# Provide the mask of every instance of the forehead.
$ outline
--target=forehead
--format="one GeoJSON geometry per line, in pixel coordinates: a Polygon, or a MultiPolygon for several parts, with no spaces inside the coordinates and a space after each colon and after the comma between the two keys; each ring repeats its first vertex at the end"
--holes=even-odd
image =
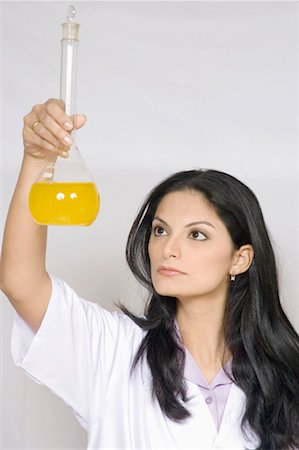
{"type": "Polygon", "coordinates": [[[193,216],[195,220],[204,220],[204,217],[212,218],[217,221],[220,221],[220,219],[216,212],[214,208],[205,197],[204,195],[197,191],[193,190],[184,190],[182,191],[177,191],[166,194],[161,200],[156,209],[155,215],[169,215],[174,216],[183,217],[187,215],[189,217],[193,216]]]}

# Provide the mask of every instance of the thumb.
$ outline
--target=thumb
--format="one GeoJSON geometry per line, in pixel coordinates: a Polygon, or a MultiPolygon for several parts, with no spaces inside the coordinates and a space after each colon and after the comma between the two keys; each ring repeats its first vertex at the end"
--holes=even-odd
{"type": "Polygon", "coordinates": [[[80,128],[86,123],[87,119],[87,117],[85,115],[77,114],[71,117],[71,118],[73,122],[75,130],[80,128]]]}

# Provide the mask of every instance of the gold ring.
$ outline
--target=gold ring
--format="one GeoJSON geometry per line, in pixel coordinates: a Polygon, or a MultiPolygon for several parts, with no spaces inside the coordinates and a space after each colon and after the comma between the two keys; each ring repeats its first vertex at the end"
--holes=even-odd
{"type": "Polygon", "coordinates": [[[35,130],[35,129],[38,125],[39,124],[41,123],[39,121],[35,121],[31,127],[34,132],[35,130]]]}

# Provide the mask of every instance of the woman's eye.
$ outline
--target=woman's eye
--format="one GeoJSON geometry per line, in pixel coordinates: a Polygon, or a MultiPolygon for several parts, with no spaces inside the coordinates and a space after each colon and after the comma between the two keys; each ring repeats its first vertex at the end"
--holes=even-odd
{"type": "Polygon", "coordinates": [[[162,236],[166,235],[166,232],[164,228],[160,226],[156,226],[154,227],[153,228],[153,232],[155,236],[162,236]]]}
{"type": "Polygon", "coordinates": [[[191,238],[197,240],[206,240],[207,238],[207,236],[201,232],[197,230],[195,230],[190,233],[191,238]]]}

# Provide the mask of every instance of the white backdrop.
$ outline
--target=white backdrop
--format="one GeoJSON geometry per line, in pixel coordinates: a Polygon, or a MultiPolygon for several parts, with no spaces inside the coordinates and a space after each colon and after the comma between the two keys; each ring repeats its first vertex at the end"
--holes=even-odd
{"type": "MultiPolygon", "coordinates": [[[[273,239],[279,265],[283,303],[294,325],[299,329],[298,274],[299,251],[298,176],[298,2],[275,2],[86,2],[73,2],[81,25],[79,63],[78,112],[85,112],[89,119],[86,127],[76,135],[79,147],[93,173],[101,194],[102,204],[98,220],[89,228],[51,228],[49,232],[48,270],[66,280],[84,297],[113,310],[113,301],[121,300],[139,311],[144,297],[126,267],[124,252],[126,236],[139,205],[150,188],[166,175],[178,170],[202,167],[227,171],[248,184],[257,194],[273,239]]],[[[3,225],[22,157],[22,118],[34,104],[59,95],[60,25],[64,20],[69,2],[1,2],[2,58],[2,136],[1,209],[3,225]]],[[[10,353],[10,336],[14,312],[7,301],[1,301],[1,422],[0,436],[2,449],[48,449],[85,448],[85,435],[66,406],[43,387],[36,384],[14,367],[10,353]]]]}

